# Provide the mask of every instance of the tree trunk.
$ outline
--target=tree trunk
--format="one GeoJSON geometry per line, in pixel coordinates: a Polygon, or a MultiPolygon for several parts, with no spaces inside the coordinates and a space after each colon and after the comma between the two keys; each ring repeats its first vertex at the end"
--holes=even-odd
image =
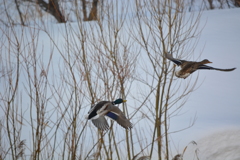
{"type": "Polygon", "coordinates": [[[240,0],[234,0],[234,6],[236,7],[240,7],[240,0]]]}
{"type": "Polygon", "coordinates": [[[95,20],[97,20],[98,15],[97,14],[97,10],[98,0],[93,0],[92,4],[92,8],[89,14],[88,20],[90,21],[95,20]]]}
{"type": "Polygon", "coordinates": [[[98,13],[97,8],[98,4],[98,0],[93,0],[92,5],[92,7],[88,17],[87,16],[86,1],[84,0],[82,0],[83,12],[83,20],[86,21],[93,21],[98,20],[98,13]]]}
{"type": "Polygon", "coordinates": [[[23,25],[24,27],[25,24],[23,19],[21,10],[20,9],[19,4],[17,0],[15,0],[16,7],[21,21],[21,25],[23,25]]]}
{"type": "Polygon", "coordinates": [[[49,0],[49,3],[47,3],[43,0],[37,0],[37,2],[42,9],[47,12],[54,16],[59,23],[66,23],[66,20],[63,14],[61,13],[59,5],[58,0],[49,0]]]}
{"type": "Polygon", "coordinates": [[[85,0],[82,0],[83,14],[83,20],[86,21],[87,21],[88,18],[87,17],[86,2],[85,0]]]}
{"type": "Polygon", "coordinates": [[[211,10],[214,9],[213,0],[208,0],[209,6],[211,10]]]}

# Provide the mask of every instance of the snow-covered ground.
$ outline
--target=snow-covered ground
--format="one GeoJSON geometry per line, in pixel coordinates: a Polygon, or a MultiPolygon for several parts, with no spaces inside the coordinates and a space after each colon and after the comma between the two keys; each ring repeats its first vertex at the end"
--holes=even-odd
{"type": "Polygon", "coordinates": [[[239,160],[240,158],[240,151],[239,153],[240,147],[240,129],[228,128],[226,128],[221,130],[212,132],[209,131],[204,137],[198,140],[197,139],[197,144],[193,145],[195,144],[188,145],[188,147],[184,155],[184,159],[188,160],[189,159],[196,159],[196,153],[200,160],[239,160]]]}
{"type": "MultiPolygon", "coordinates": [[[[172,141],[174,141],[179,148],[181,153],[187,144],[193,140],[199,145],[196,146],[199,150],[199,155],[200,159],[212,159],[227,160],[240,159],[240,97],[239,90],[240,92],[240,52],[239,48],[240,44],[240,34],[239,30],[240,26],[240,9],[228,9],[224,10],[204,11],[202,18],[202,22],[207,21],[206,25],[203,30],[198,46],[199,50],[205,45],[201,58],[204,59],[206,58],[213,62],[211,66],[222,68],[228,68],[237,67],[236,71],[226,73],[215,71],[199,71],[199,81],[203,84],[190,97],[184,108],[186,112],[180,119],[176,119],[176,121],[171,121],[174,126],[173,128],[180,128],[186,125],[190,120],[190,116],[196,114],[197,118],[195,125],[189,129],[172,135],[172,141]]],[[[185,160],[192,159],[190,155],[194,153],[189,154],[188,149],[190,152],[191,144],[186,151],[185,160]]]]}
{"type": "MultiPolygon", "coordinates": [[[[193,127],[183,131],[171,134],[171,142],[175,144],[172,148],[173,154],[181,153],[186,145],[188,145],[190,141],[195,141],[198,145],[189,145],[184,155],[184,159],[187,160],[194,159],[194,151],[198,148],[198,155],[201,160],[209,159],[213,160],[234,160],[240,159],[240,93],[240,39],[240,9],[228,9],[222,10],[204,11],[201,18],[202,24],[206,24],[204,28],[196,50],[196,58],[202,51],[201,59],[208,59],[213,62],[211,66],[219,68],[227,68],[238,67],[235,71],[230,72],[208,71],[200,71],[191,75],[193,78],[199,75],[199,84],[201,83],[200,87],[192,93],[182,111],[182,115],[175,118],[171,119],[171,130],[173,131],[187,127],[192,118],[196,115],[197,119],[193,127]]],[[[43,46],[44,46],[46,50],[51,50],[47,41],[43,46]]],[[[183,79],[179,79],[179,81],[185,81],[187,86],[187,82],[183,79]]],[[[197,59],[189,59],[193,61],[197,59]]]]}

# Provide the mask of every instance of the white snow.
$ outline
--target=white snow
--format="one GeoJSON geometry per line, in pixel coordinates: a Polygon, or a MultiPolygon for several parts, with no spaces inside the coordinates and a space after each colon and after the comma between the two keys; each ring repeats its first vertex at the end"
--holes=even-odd
{"type": "MultiPolygon", "coordinates": [[[[206,24],[201,35],[200,40],[196,49],[196,58],[200,54],[202,49],[204,49],[200,58],[205,59],[206,58],[213,62],[210,66],[221,68],[227,68],[238,67],[235,71],[230,72],[208,71],[199,71],[189,76],[195,77],[199,75],[199,84],[202,83],[198,89],[192,93],[182,111],[183,114],[171,120],[171,130],[174,131],[188,126],[189,122],[196,115],[197,119],[193,127],[183,131],[171,134],[171,143],[174,143],[176,147],[170,146],[172,147],[173,155],[180,153],[188,143],[194,140],[198,145],[191,147],[189,146],[183,158],[187,160],[189,159],[193,159],[195,149],[199,149],[199,157],[203,160],[218,160],[235,160],[240,159],[240,78],[240,9],[227,9],[223,10],[204,11],[201,19],[202,24],[206,24]]],[[[52,50],[50,45],[47,49],[48,43],[46,41],[44,45],[46,50],[52,50]]],[[[128,101],[129,104],[133,106],[135,104],[128,101]]],[[[61,41],[62,39],[58,37],[57,41],[61,41]]],[[[186,81],[183,79],[179,79],[179,81],[186,81]]],[[[41,45],[45,42],[40,41],[41,45]]],[[[56,67],[60,67],[57,64],[56,67]]],[[[42,35],[44,38],[44,33],[42,35]]]]}
{"type": "MultiPolygon", "coordinates": [[[[206,58],[213,62],[211,66],[222,68],[231,68],[236,67],[237,69],[232,72],[226,73],[215,71],[199,71],[199,78],[202,85],[190,97],[184,109],[187,113],[183,115],[183,117],[172,122],[176,128],[180,128],[190,121],[191,115],[197,114],[197,120],[193,127],[184,131],[172,135],[174,143],[182,147],[179,147],[177,153],[182,151],[187,144],[193,140],[199,144],[196,146],[199,150],[199,155],[200,159],[212,159],[227,160],[240,159],[240,142],[240,131],[235,129],[240,129],[240,69],[240,34],[239,30],[240,26],[240,9],[227,9],[225,10],[204,11],[202,18],[203,22],[207,20],[206,25],[202,33],[198,46],[199,50],[205,45],[201,58],[204,59],[206,58]]],[[[188,160],[189,158],[184,157],[188,160]]]]}

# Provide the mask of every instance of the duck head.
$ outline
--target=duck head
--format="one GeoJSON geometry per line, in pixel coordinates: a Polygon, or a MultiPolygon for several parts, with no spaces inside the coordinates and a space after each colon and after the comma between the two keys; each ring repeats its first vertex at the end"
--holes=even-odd
{"type": "Polygon", "coordinates": [[[113,105],[118,104],[120,104],[126,102],[128,100],[124,100],[120,98],[118,100],[117,98],[114,102],[113,100],[113,105]]]}
{"type": "Polygon", "coordinates": [[[202,64],[213,63],[211,62],[207,59],[205,59],[201,61],[202,64]]]}

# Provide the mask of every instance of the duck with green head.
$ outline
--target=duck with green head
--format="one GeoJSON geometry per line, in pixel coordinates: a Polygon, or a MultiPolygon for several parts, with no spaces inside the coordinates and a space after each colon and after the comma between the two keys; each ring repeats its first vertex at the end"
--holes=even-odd
{"type": "Polygon", "coordinates": [[[101,101],[96,104],[92,106],[86,118],[89,120],[92,120],[92,122],[98,129],[105,130],[109,129],[109,125],[108,125],[107,121],[104,116],[106,116],[117,122],[120,125],[126,129],[128,129],[132,128],[132,123],[128,120],[120,109],[116,106],[114,105],[119,104],[126,102],[127,101],[120,98],[112,102],[110,101],[101,101]]]}
{"type": "Polygon", "coordinates": [[[236,69],[237,68],[224,69],[216,68],[209,66],[208,66],[204,64],[213,63],[206,59],[205,59],[199,62],[189,61],[177,59],[173,58],[171,54],[167,53],[166,52],[165,57],[175,63],[176,65],[181,67],[181,69],[180,70],[175,72],[175,75],[179,78],[186,78],[191,74],[197,70],[202,69],[212,70],[225,71],[232,71],[236,69]]]}

